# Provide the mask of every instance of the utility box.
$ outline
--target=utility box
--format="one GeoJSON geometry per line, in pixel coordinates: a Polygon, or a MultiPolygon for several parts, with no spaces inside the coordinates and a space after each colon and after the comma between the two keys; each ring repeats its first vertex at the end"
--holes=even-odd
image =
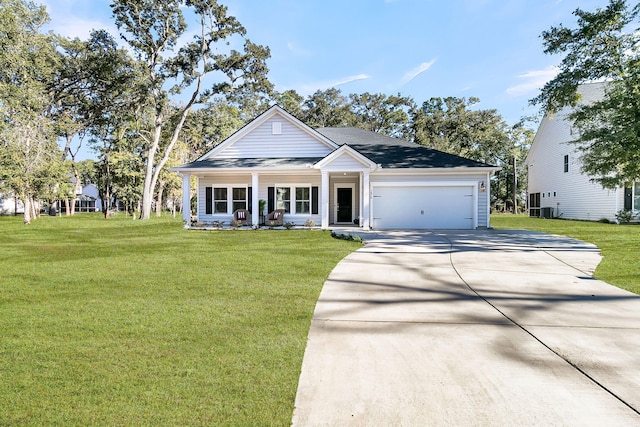
{"type": "Polygon", "coordinates": [[[551,207],[542,207],[540,210],[540,217],[549,219],[553,218],[553,208],[551,207]]]}

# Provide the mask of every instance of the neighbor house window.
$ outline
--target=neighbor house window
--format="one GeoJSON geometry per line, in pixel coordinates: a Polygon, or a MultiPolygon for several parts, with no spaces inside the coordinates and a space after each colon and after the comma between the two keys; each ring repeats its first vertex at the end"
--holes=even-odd
{"type": "Polygon", "coordinates": [[[633,190],[633,210],[640,211],[640,182],[636,182],[634,185],[633,190]]]}
{"type": "MultiPolygon", "coordinates": [[[[529,215],[532,217],[540,217],[540,195],[541,193],[532,193],[530,194],[529,195],[529,215]]],[[[544,192],[543,194],[544,197],[544,192]]]]}
{"type": "Polygon", "coordinates": [[[564,173],[567,173],[569,170],[569,155],[564,155],[564,173]]]}
{"type": "Polygon", "coordinates": [[[214,193],[214,213],[219,214],[226,214],[228,211],[228,201],[227,197],[228,193],[228,189],[225,187],[220,188],[214,188],[213,195],[214,193]]]}

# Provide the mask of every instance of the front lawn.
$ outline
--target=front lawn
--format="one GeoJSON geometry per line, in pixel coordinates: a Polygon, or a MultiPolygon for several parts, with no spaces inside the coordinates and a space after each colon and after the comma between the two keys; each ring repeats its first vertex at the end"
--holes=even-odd
{"type": "Polygon", "coordinates": [[[491,225],[497,229],[526,229],[573,237],[596,245],[601,251],[603,259],[595,272],[595,277],[618,287],[640,294],[640,225],[620,225],[595,222],[531,218],[524,215],[491,215],[491,225]]]}
{"type": "Polygon", "coordinates": [[[219,231],[211,232],[183,230],[181,221],[169,218],[135,221],[121,216],[105,220],[98,215],[83,214],[72,217],[43,217],[24,227],[20,218],[0,216],[0,425],[126,425],[147,426],[170,425],[289,425],[311,316],[322,285],[333,267],[360,244],[331,238],[329,232],[310,230],[219,231]]]}

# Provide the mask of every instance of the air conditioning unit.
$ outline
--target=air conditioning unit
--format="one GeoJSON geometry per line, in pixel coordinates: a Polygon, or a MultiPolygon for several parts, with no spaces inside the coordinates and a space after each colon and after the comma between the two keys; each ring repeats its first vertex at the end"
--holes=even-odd
{"type": "Polygon", "coordinates": [[[542,207],[540,210],[540,217],[549,219],[553,218],[553,209],[555,208],[549,207],[542,207]]]}

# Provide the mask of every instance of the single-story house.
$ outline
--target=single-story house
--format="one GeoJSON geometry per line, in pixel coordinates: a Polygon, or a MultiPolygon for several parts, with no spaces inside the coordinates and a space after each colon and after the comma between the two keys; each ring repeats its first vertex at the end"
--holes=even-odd
{"type": "Polygon", "coordinates": [[[474,229],[490,227],[490,177],[498,168],[487,164],[445,153],[403,140],[356,128],[310,128],[278,106],[273,106],[213,149],[195,161],[171,169],[180,173],[183,179],[183,217],[186,222],[190,222],[190,178],[197,177],[197,221],[207,223],[218,221],[229,223],[236,208],[249,209],[251,225],[258,226],[266,212],[260,212],[259,201],[263,200],[267,212],[282,208],[285,213],[284,221],[302,225],[311,221],[325,229],[333,225],[357,225],[365,229],[474,229]]]}
{"type": "MultiPolygon", "coordinates": [[[[526,160],[528,171],[528,199],[529,215],[536,217],[550,217],[596,221],[603,219],[616,222],[616,213],[622,210],[640,211],[640,183],[636,182],[632,187],[627,188],[605,189],[581,171],[581,153],[571,141],[577,138],[576,130],[568,116],[572,110],[567,107],[552,115],[546,115],[541,122],[533,141],[526,160]]],[[[604,83],[590,83],[579,86],[578,91],[581,95],[581,103],[590,103],[602,98],[604,94],[604,83]]]]}

